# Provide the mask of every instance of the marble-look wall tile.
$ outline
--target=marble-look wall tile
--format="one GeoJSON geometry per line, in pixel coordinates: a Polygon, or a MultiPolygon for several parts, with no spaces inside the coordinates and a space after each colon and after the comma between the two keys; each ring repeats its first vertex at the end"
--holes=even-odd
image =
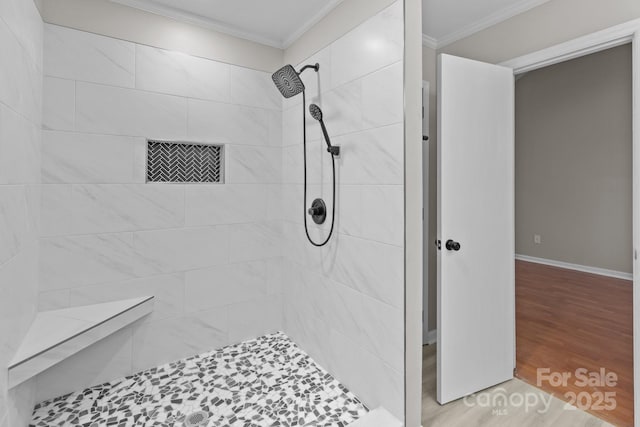
{"type": "Polygon", "coordinates": [[[276,147],[262,147],[252,146],[231,145],[227,147],[228,182],[231,184],[256,184],[279,183],[281,179],[281,169],[282,159],[281,150],[276,147]]]}
{"type": "Polygon", "coordinates": [[[41,151],[41,128],[13,110],[0,103],[0,184],[39,184],[41,175],[40,171],[41,151]]]}
{"type": "Polygon", "coordinates": [[[14,111],[18,113],[35,125],[41,127],[42,117],[42,70],[41,65],[38,61],[33,59],[9,28],[3,19],[0,23],[0,50],[5,58],[11,58],[11,61],[4,61],[0,70],[0,102],[8,106],[14,111]]]}
{"type": "Polygon", "coordinates": [[[135,61],[135,45],[129,42],[54,25],[46,24],[44,32],[44,75],[82,81],[98,83],[130,88],[134,87],[135,61]]]}
{"type": "Polygon", "coordinates": [[[384,126],[397,123],[402,123],[404,119],[404,75],[403,62],[401,61],[395,64],[369,75],[365,76],[362,80],[362,100],[364,128],[370,128],[384,126]]]}
{"type": "Polygon", "coordinates": [[[44,311],[56,310],[70,307],[69,306],[69,289],[59,290],[43,292],[39,292],[38,297],[38,305],[37,312],[44,311]]]}
{"type": "Polygon", "coordinates": [[[199,270],[193,270],[186,273],[185,306],[187,312],[195,312],[264,298],[267,294],[267,265],[265,261],[230,264],[199,270]]]}
{"type": "Polygon", "coordinates": [[[402,124],[397,124],[338,137],[334,139],[334,144],[341,146],[340,171],[341,184],[393,184],[402,185],[404,181],[404,145],[403,128],[402,124]]]}
{"type": "Polygon", "coordinates": [[[44,238],[40,240],[40,291],[63,289],[134,278],[134,265],[133,236],[129,233],[119,234],[76,236],[67,236],[51,238],[44,238]]]}
{"type": "Polygon", "coordinates": [[[266,260],[267,268],[267,272],[266,276],[267,280],[267,294],[272,295],[281,295],[284,291],[284,257],[277,257],[266,260]]]}
{"type": "Polygon", "coordinates": [[[230,238],[229,247],[229,258],[231,262],[237,262],[264,259],[280,255],[281,245],[280,237],[281,235],[281,227],[279,222],[272,221],[270,222],[260,222],[244,224],[229,225],[230,238]]]}
{"type": "Polygon", "coordinates": [[[402,247],[404,244],[404,187],[401,185],[378,185],[376,186],[365,186],[362,189],[362,200],[360,217],[362,220],[362,229],[359,235],[364,238],[402,247]]]}
{"type": "MultiPolygon", "coordinates": [[[[35,315],[37,307],[39,249],[37,239],[39,231],[40,201],[40,162],[42,114],[42,21],[33,1],[5,0],[0,3],[0,47],[4,60],[0,69],[0,296],[0,355],[0,366],[7,367],[35,315]]],[[[28,424],[35,401],[35,382],[31,380],[9,390],[6,367],[0,376],[0,426],[23,426],[28,424]]]]}
{"type": "Polygon", "coordinates": [[[403,220],[404,216],[404,189],[402,185],[341,185],[339,189],[339,202],[338,207],[339,231],[344,234],[398,246],[403,246],[404,236],[403,220]]]}
{"type": "MultiPolygon", "coordinates": [[[[296,144],[283,147],[282,150],[282,182],[286,184],[301,184],[303,181],[303,175],[304,171],[303,166],[303,149],[302,144],[296,144]]],[[[307,164],[309,173],[313,167],[317,171],[317,165],[315,162],[307,164]]],[[[308,175],[317,176],[317,173],[308,175]]]]}
{"type": "Polygon", "coordinates": [[[331,64],[332,84],[336,87],[372,72],[385,66],[402,60],[404,51],[404,33],[403,2],[396,2],[336,41],[331,46],[331,64]]]}
{"type": "Polygon", "coordinates": [[[329,277],[358,291],[398,308],[402,308],[404,304],[403,298],[404,278],[404,248],[380,243],[368,240],[341,235],[338,241],[334,241],[331,246],[324,248],[323,252],[324,260],[323,267],[329,277]]]}
{"type": "Polygon", "coordinates": [[[283,139],[282,144],[285,147],[293,145],[301,145],[303,140],[302,111],[302,106],[294,106],[283,111],[282,118],[283,123],[282,128],[283,139]]]}
{"type": "Polygon", "coordinates": [[[305,207],[303,204],[303,184],[282,184],[282,215],[281,217],[283,221],[294,223],[301,223],[303,219],[303,215],[307,215],[305,207]]]}
{"type": "Polygon", "coordinates": [[[339,187],[338,210],[338,231],[343,234],[361,237],[363,236],[363,226],[365,211],[368,216],[369,212],[363,210],[363,191],[366,186],[354,185],[342,185],[339,187]]]}
{"type": "MultiPolygon", "coordinates": [[[[310,184],[317,184],[323,182],[331,184],[332,176],[331,156],[327,152],[324,140],[309,140],[307,142],[307,149],[305,154],[302,143],[288,146],[282,148],[282,182],[301,184],[304,182],[304,156],[306,156],[307,164],[307,182],[310,184]]],[[[337,170],[336,168],[337,177],[339,177],[341,159],[336,160],[337,170]]]]}
{"type": "Polygon", "coordinates": [[[184,313],[185,276],[183,272],[168,275],[152,276],[136,279],[75,288],[68,290],[68,306],[87,305],[152,295],[154,296],[154,308],[149,317],[153,319],[161,319],[179,316],[184,313]]]}
{"type": "Polygon", "coordinates": [[[43,183],[89,183],[98,184],[121,183],[143,183],[146,170],[144,159],[146,155],[146,140],[141,137],[130,137],[63,132],[43,131],[42,177],[43,183]]]}
{"type": "Polygon", "coordinates": [[[38,254],[38,244],[31,238],[22,245],[20,252],[4,263],[0,269],[0,292],[4,295],[11,295],[11,298],[0,298],[0,335],[3,339],[3,346],[0,355],[0,361],[4,361],[7,366],[32,321],[36,311],[38,286],[38,270],[37,266],[38,254]]]}
{"type": "Polygon", "coordinates": [[[335,283],[331,288],[332,303],[338,308],[330,316],[326,318],[332,329],[342,333],[383,361],[398,372],[402,371],[404,366],[404,315],[402,309],[390,306],[375,299],[364,297],[358,292],[348,287],[335,283]]]}
{"type": "Polygon", "coordinates": [[[39,235],[41,228],[41,219],[40,215],[41,209],[41,197],[42,185],[38,184],[28,184],[24,187],[25,191],[25,198],[27,206],[27,214],[26,219],[28,220],[33,231],[32,237],[36,237],[39,235]]]}
{"type": "Polygon", "coordinates": [[[53,366],[36,377],[37,383],[36,401],[38,402],[70,393],[94,385],[98,385],[111,380],[133,374],[132,369],[132,328],[124,328],[53,366]]]}
{"type": "MultiPolygon", "coordinates": [[[[332,59],[331,50],[331,46],[327,46],[307,59],[298,64],[297,69],[301,69],[305,65],[318,63],[320,66],[318,74],[311,70],[305,71],[301,76],[307,92],[312,102],[315,102],[314,98],[321,94],[329,91],[334,88],[332,81],[333,76],[331,63],[332,59]]],[[[301,97],[294,98],[296,106],[302,102],[301,97]]]]}
{"type": "Polygon", "coordinates": [[[0,3],[0,15],[5,23],[9,28],[34,63],[41,69],[42,65],[43,41],[43,24],[42,19],[33,2],[26,2],[18,0],[7,0],[0,3]]]}
{"type": "Polygon", "coordinates": [[[287,334],[317,362],[321,366],[335,376],[335,371],[331,369],[330,364],[332,355],[329,351],[328,347],[330,344],[330,330],[324,321],[315,317],[305,314],[295,308],[295,302],[290,299],[286,292],[284,298],[284,326],[287,334]]]}
{"type": "MultiPolygon", "coordinates": [[[[329,134],[335,136],[358,131],[363,130],[363,101],[362,80],[357,80],[352,82],[342,85],[329,92],[323,94],[322,100],[317,102],[322,109],[329,134]]],[[[315,120],[311,119],[307,121],[309,135],[317,135],[316,139],[320,139],[321,132],[315,120]]]]}
{"type": "Polygon", "coordinates": [[[179,227],[184,225],[184,199],[185,189],[184,185],[141,184],[137,185],[110,184],[106,185],[86,184],[73,185],[71,212],[73,217],[72,232],[76,234],[89,234],[179,227]]]}
{"type": "Polygon", "coordinates": [[[184,225],[184,195],[185,189],[183,185],[103,184],[77,184],[73,185],[46,185],[42,192],[42,203],[45,208],[42,213],[43,235],[49,236],[69,234],[96,234],[180,227],[184,225]]]}
{"type": "Polygon", "coordinates": [[[352,338],[331,330],[329,341],[327,345],[331,353],[327,367],[334,376],[356,394],[371,407],[383,406],[397,417],[401,417],[404,412],[404,376],[402,371],[396,371],[373,354],[360,347],[352,338]],[[376,373],[374,379],[371,375],[372,371],[376,373]]]}
{"type": "Polygon", "coordinates": [[[50,237],[53,236],[60,236],[72,234],[73,220],[72,210],[73,202],[72,193],[73,189],[73,185],[43,185],[41,193],[41,225],[40,236],[50,237]]]}
{"type": "Polygon", "coordinates": [[[269,296],[259,300],[254,300],[240,303],[229,307],[229,343],[237,343],[255,337],[277,332],[282,329],[283,307],[280,296],[269,296]]]}
{"type": "Polygon", "coordinates": [[[22,249],[35,234],[28,219],[28,208],[26,198],[25,188],[18,186],[0,186],[0,266],[8,261],[19,253],[22,249]]]}
{"type": "Polygon", "coordinates": [[[279,221],[283,219],[283,189],[281,183],[275,184],[270,184],[266,186],[267,199],[266,204],[266,219],[270,221],[279,221]]]}
{"type": "Polygon", "coordinates": [[[75,127],[75,81],[50,77],[44,77],[43,84],[43,129],[58,130],[73,130],[75,127]]]}
{"type": "Polygon", "coordinates": [[[223,63],[205,59],[177,52],[140,45],[136,45],[135,76],[136,88],[152,92],[169,94],[215,101],[227,102],[231,101],[231,72],[232,66],[223,63]]]}
{"type": "Polygon", "coordinates": [[[188,99],[188,135],[190,139],[200,141],[224,142],[228,143],[259,146],[269,144],[270,112],[264,109],[214,102],[188,99]]]}
{"type": "Polygon", "coordinates": [[[296,302],[296,308],[303,313],[307,313],[311,316],[326,321],[327,327],[331,326],[329,319],[336,317],[338,313],[345,311],[344,302],[337,299],[335,282],[329,279],[319,271],[310,271],[295,263],[289,264],[285,276],[291,284],[287,289],[296,302]]]}
{"type": "Polygon", "coordinates": [[[157,366],[175,360],[225,346],[229,343],[228,338],[228,309],[224,307],[196,313],[187,317],[170,318],[159,320],[144,319],[134,324],[133,341],[133,371],[137,372],[157,366]]]}
{"type": "Polygon", "coordinates": [[[233,66],[231,69],[231,102],[235,104],[245,105],[255,107],[277,110],[281,110],[281,96],[274,84],[269,73],[254,70],[243,67],[233,66]]]}
{"type": "Polygon", "coordinates": [[[13,426],[27,425],[31,417],[33,409],[35,405],[36,387],[36,382],[33,378],[7,391],[9,404],[8,407],[8,417],[10,425],[13,426]]]}
{"type": "Polygon", "coordinates": [[[185,98],[130,89],[126,89],[89,83],[77,82],[76,87],[76,130],[82,132],[129,136],[140,136],[155,139],[184,139],[187,135],[187,102],[185,98]]]}
{"type": "Polygon", "coordinates": [[[268,186],[264,185],[226,184],[222,185],[203,185],[186,187],[186,226],[230,224],[256,222],[265,217],[268,204],[269,195],[268,186]]]}
{"type": "Polygon", "coordinates": [[[273,110],[268,112],[269,122],[269,146],[276,146],[280,147],[283,143],[282,114],[282,110],[273,110]]]}
{"type": "Polygon", "coordinates": [[[306,237],[304,227],[301,223],[292,223],[285,220],[282,230],[283,233],[282,252],[287,262],[292,261],[297,263],[310,271],[317,271],[321,268],[322,262],[322,251],[309,244],[306,237]]]}
{"type": "Polygon", "coordinates": [[[152,274],[162,274],[203,268],[229,263],[229,226],[211,226],[209,227],[181,228],[152,231],[143,231],[134,233],[133,239],[137,261],[136,271],[139,276],[144,276],[152,274]]]}

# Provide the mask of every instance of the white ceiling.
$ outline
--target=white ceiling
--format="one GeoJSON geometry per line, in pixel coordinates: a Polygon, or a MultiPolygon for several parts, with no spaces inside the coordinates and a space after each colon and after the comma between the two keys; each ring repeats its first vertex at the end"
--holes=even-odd
{"type": "Polygon", "coordinates": [[[440,48],[526,11],[547,2],[548,0],[423,0],[423,42],[433,48],[440,48]]]}
{"type": "Polygon", "coordinates": [[[118,3],[207,27],[242,38],[279,48],[286,48],[339,4],[344,0],[110,0],[118,3]]]}
{"type": "MultiPolygon", "coordinates": [[[[115,2],[207,27],[242,38],[279,48],[286,48],[340,3],[345,0],[110,0],[115,2]]],[[[454,42],[548,1],[550,0],[423,0],[423,42],[433,48],[439,48],[454,42]]]]}

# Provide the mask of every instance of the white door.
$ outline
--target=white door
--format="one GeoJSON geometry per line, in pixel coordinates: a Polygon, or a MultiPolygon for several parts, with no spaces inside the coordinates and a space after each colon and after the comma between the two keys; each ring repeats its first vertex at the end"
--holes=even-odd
{"type": "Polygon", "coordinates": [[[443,404],[513,378],[515,343],[514,202],[514,77],[511,69],[448,55],[440,55],[438,87],[438,239],[442,242],[438,254],[438,270],[437,399],[443,404]]]}

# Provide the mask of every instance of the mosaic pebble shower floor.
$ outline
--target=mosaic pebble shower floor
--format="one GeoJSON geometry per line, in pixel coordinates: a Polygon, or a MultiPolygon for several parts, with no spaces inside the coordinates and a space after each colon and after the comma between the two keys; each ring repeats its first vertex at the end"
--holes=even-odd
{"type": "Polygon", "coordinates": [[[124,378],[40,403],[35,408],[30,426],[39,427],[66,426],[99,427],[142,427],[159,426],[174,427],[193,426],[186,417],[202,410],[208,417],[196,427],[251,426],[346,426],[366,414],[368,410],[360,400],[328,373],[321,368],[283,333],[276,333],[161,366],[124,378]]]}

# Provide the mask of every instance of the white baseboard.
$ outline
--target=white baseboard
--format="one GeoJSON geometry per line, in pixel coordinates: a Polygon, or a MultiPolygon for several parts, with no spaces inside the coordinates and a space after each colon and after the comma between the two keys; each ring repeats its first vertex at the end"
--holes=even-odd
{"type": "Polygon", "coordinates": [[[628,280],[633,280],[633,275],[630,273],[612,270],[569,263],[541,258],[534,257],[526,255],[516,254],[514,259],[518,260],[540,264],[572,270],[599,275],[621,279],[628,280]]]}

